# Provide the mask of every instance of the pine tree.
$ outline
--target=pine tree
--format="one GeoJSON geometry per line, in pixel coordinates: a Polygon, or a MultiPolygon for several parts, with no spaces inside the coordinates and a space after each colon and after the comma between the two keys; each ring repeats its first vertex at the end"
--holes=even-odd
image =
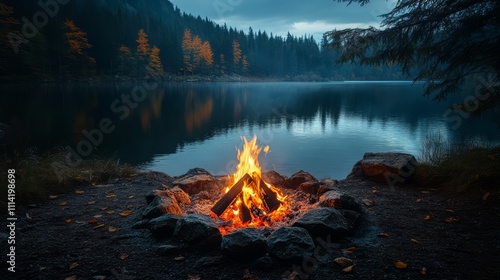
{"type": "Polygon", "coordinates": [[[18,25],[19,27],[20,22],[12,17],[14,12],[13,8],[2,3],[0,3],[0,65],[0,72],[8,70],[6,65],[11,65],[15,58],[15,52],[13,49],[13,42],[19,52],[21,46],[17,46],[22,39],[21,35],[18,30],[19,30],[18,25]]]}
{"type": "Polygon", "coordinates": [[[135,61],[134,57],[130,48],[124,45],[121,45],[119,49],[118,57],[118,61],[119,69],[118,73],[121,74],[128,76],[134,76],[137,74],[135,70],[136,61],[135,61]]]}
{"type": "Polygon", "coordinates": [[[226,70],[226,63],[225,56],[222,54],[220,54],[219,59],[219,71],[221,74],[225,74],[226,70]]]}
{"type": "Polygon", "coordinates": [[[247,56],[245,55],[243,55],[242,62],[242,70],[244,74],[248,73],[249,69],[249,62],[248,64],[247,56]]]}
{"type": "Polygon", "coordinates": [[[164,70],[163,67],[161,60],[159,56],[160,50],[158,47],[154,46],[152,48],[149,60],[149,64],[148,66],[153,70],[155,74],[159,75],[163,74],[164,70]]]}

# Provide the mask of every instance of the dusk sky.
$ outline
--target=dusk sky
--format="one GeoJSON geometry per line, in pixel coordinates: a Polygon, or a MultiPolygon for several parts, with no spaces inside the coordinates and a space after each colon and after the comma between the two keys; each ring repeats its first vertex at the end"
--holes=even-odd
{"type": "Polygon", "coordinates": [[[349,5],[332,0],[315,0],[311,1],[297,0],[276,1],[260,0],[170,0],[184,12],[196,16],[207,17],[220,25],[224,23],[231,27],[235,27],[240,30],[248,31],[248,27],[252,27],[254,31],[265,30],[269,33],[285,36],[288,32],[294,35],[301,36],[305,34],[314,35],[315,39],[319,40],[324,32],[336,29],[341,29],[353,27],[364,27],[373,26],[378,27],[380,22],[380,15],[388,12],[395,6],[396,0],[376,0],[369,4],[361,7],[356,3],[349,5]]]}

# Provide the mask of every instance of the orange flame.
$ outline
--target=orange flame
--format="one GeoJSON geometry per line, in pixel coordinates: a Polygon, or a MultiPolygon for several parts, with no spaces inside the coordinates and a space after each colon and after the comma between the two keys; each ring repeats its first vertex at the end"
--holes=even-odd
{"type": "Polygon", "coordinates": [[[236,184],[245,174],[249,174],[253,178],[253,183],[243,185],[242,193],[236,200],[221,216],[222,219],[232,221],[233,228],[249,226],[265,226],[270,225],[272,221],[282,216],[283,210],[286,209],[285,198],[276,187],[261,180],[262,173],[258,158],[258,156],[263,149],[266,155],[269,151],[269,146],[261,147],[257,146],[257,137],[255,134],[253,139],[249,141],[243,136],[244,145],[242,150],[237,149],[237,158],[239,162],[237,166],[234,174],[230,175],[230,181],[231,186],[226,187],[225,192],[227,193],[232,185],[236,184]],[[262,188],[268,188],[275,194],[280,204],[279,208],[269,213],[265,212],[267,208],[263,199],[265,190],[262,188]],[[251,221],[243,223],[240,218],[240,212],[242,208],[242,203],[249,213],[250,211],[251,221]],[[260,182],[264,182],[265,186],[259,186],[260,182]]]}

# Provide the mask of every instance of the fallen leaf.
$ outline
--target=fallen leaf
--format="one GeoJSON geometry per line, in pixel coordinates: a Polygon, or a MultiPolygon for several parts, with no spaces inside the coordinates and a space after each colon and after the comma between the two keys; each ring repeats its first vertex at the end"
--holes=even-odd
{"type": "Polygon", "coordinates": [[[372,193],[374,194],[379,192],[376,187],[372,187],[372,193]]]}
{"type": "Polygon", "coordinates": [[[106,207],[101,207],[100,210],[104,211],[109,208],[105,206],[106,207]]]}
{"type": "Polygon", "coordinates": [[[97,220],[95,219],[91,219],[93,220],[89,220],[88,223],[91,224],[97,224],[97,220]]]}
{"type": "Polygon", "coordinates": [[[92,205],[96,203],[96,201],[90,201],[86,204],[91,205],[92,205]]]}
{"type": "Polygon", "coordinates": [[[486,201],[490,194],[490,192],[486,192],[482,197],[482,200],[485,201],[486,201]]]}
{"type": "Polygon", "coordinates": [[[420,242],[416,239],[411,239],[411,242],[418,244],[420,244],[420,242]]]}
{"type": "Polygon", "coordinates": [[[421,275],[427,275],[427,269],[424,267],[423,266],[420,272],[421,275]]]}
{"type": "Polygon", "coordinates": [[[84,191],[79,190],[75,190],[75,194],[84,194],[84,191]]]}
{"type": "Polygon", "coordinates": [[[71,275],[73,276],[66,277],[65,280],[76,280],[77,278],[77,276],[75,275],[71,275]]]}
{"type": "Polygon", "coordinates": [[[398,261],[394,263],[395,267],[400,269],[404,269],[407,268],[407,264],[401,261],[398,261]]]}
{"type": "Polygon", "coordinates": [[[449,209],[444,210],[447,212],[453,213],[456,211],[449,209]]]}
{"type": "Polygon", "coordinates": [[[391,236],[387,233],[378,233],[377,236],[380,237],[388,237],[391,236]]]}
{"type": "Polygon", "coordinates": [[[105,212],[110,215],[115,213],[115,211],[113,210],[108,210],[110,211],[105,212]]]}
{"type": "Polygon", "coordinates": [[[108,229],[109,232],[113,232],[117,230],[117,228],[112,226],[109,226],[108,229]]]}
{"type": "Polygon", "coordinates": [[[76,262],[75,262],[71,264],[70,263],[69,269],[71,270],[79,266],[80,265],[76,262]]]}
{"type": "Polygon", "coordinates": [[[343,269],[341,270],[345,273],[348,273],[352,272],[353,268],[355,265],[351,265],[351,266],[346,267],[343,269]]]}
{"type": "Polygon", "coordinates": [[[134,195],[131,195],[127,198],[131,199],[134,198],[134,195]]]}
{"type": "Polygon", "coordinates": [[[133,208],[134,205],[133,204],[129,204],[125,207],[129,208],[133,208]]]}
{"type": "Polygon", "coordinates": [[[118,259],[123,260],[129,257],[130,256],[126,253],[119,253],[117,256],[118,259]]]}
{"type": "Polygon", "coordinates": [[[422,202],[422,199],[418,198],[417,200],[416,198],[416,203],[418,203],[422,202]]]}
{"type": "Polygon", "coordinates": [[[82,221],[75,221],[76,224],[83,224],[86,222],[82,221]]]}
{"type": "Polygon", "coordinates": [[[65,201],[59,203],[60,206],[64,206],[67,205],[67,202],[65,201]]]}
{"type": "Polygon", "coordinates": [[[374,205],[373,204],[372,200],[368,199],[363,199],[362,202],[367,206],[369,207],[374,205]]]}
{"type": "Polygon", "coordinates": [[[420,191],[420,193],[425,194],[429,194],[432,192],[428,191],[420,191]]]}
{"type": "Polygon", "coordinates": [[[431,219],[430,215],[426,215],[428,216],[424,216],[426,217],[423,219],[427,221],[431,219]]]}
{"type": "Polygon", "coordinates": [[[27,219],[31,219],[31,217],[27,211],[26,214],[25,214],[27,219]]]}
{"type": "Polygon", "coordinates": [[[452,223],[457,222],[460,220],[457,218],[453,217],[449,217],[445,219],[444,222],[447,223],[452,223]]]}
{"type": "Polygon", "coordinates": [[[51,195],[50,194],[49,199],[55,199],[59,196],[55,195],[51,195]]]}
{"type": "Polygon", "coordinates": [[[339,257],[334,259],[334,262],[343,267],[348,267],[353,265],[353,261],[351,259],[343,257],[339,257]]]}
{"type": "Polygon", "coordinates": [[[39,271],[42,271],[46,269],[46,267],[40,266],[39,267],[39,271]]]}
{"type": "Polygon", "coordinates": [[[110,193],[105,196],[108,198],[116,198],[117,195],[113,193],[110,193]]]}
{"type": "Polygon", "coordinates": [[[92,182],[91,184],[92,186],[96,186],[96,182],[92,182]]]}
{"type": "Polygon", "coordinates": [[[126,217],[132,214],[132,211],[130,210],[126,210],[118,214],[121,215],[119,216],[126,217]]]}
{"type": "Polygon", "coordinates": [[[104,224],[100,224],[96,226],[94,226],[94,229],[97,229],[105,227],[104,226],[104,224]]]}
{"type": "Polygon", "coordinates": [[[353,252],[357,251],[357,247],[352,246],[350,247],[349,247],[345,249],[344,250],[345,253],[355,253],[353,252]]]}
{"type": "Polygon", "coordinates": [[[73,220],[69,219],[66,219],[65,222],[67,223],[69,223],[73,220]]]}
{"type": "Polygon", "coordinates": [[[102,215],[94,215],[93,217],[97,219],[102,217],[102,215]]]}
{"type": "Polygon", "coordinates": [[[185,259],[186,258],[182,256],[178,256],[174,258],[174,261],[184,261],[185,259]]]}

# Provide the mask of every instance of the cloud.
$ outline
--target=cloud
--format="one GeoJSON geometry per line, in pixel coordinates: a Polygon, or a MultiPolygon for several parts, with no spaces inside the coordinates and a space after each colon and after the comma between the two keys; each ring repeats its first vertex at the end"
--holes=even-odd
{"type": "Polygon", "coordinates": [[[380,1],[376,0],[369,4],[362,7],[354,3],[348,6],[344,3],[339,3],[333,0],[314,0],[308,1],[298,0],[199,0],[170,0],[184,12],[197,16],[206,17],[220,24],[225,23],[229,26],[246,31],[251,27],[255,30],[264,30],[269,33],[285,36],[289,32],[295,35],[313,34],[317,40],[321,33],[337,28],[338,29],[356,27],[379,26],[381,20],[379,15],[389,12],[394,6],[397,0],[380,1]]]}

